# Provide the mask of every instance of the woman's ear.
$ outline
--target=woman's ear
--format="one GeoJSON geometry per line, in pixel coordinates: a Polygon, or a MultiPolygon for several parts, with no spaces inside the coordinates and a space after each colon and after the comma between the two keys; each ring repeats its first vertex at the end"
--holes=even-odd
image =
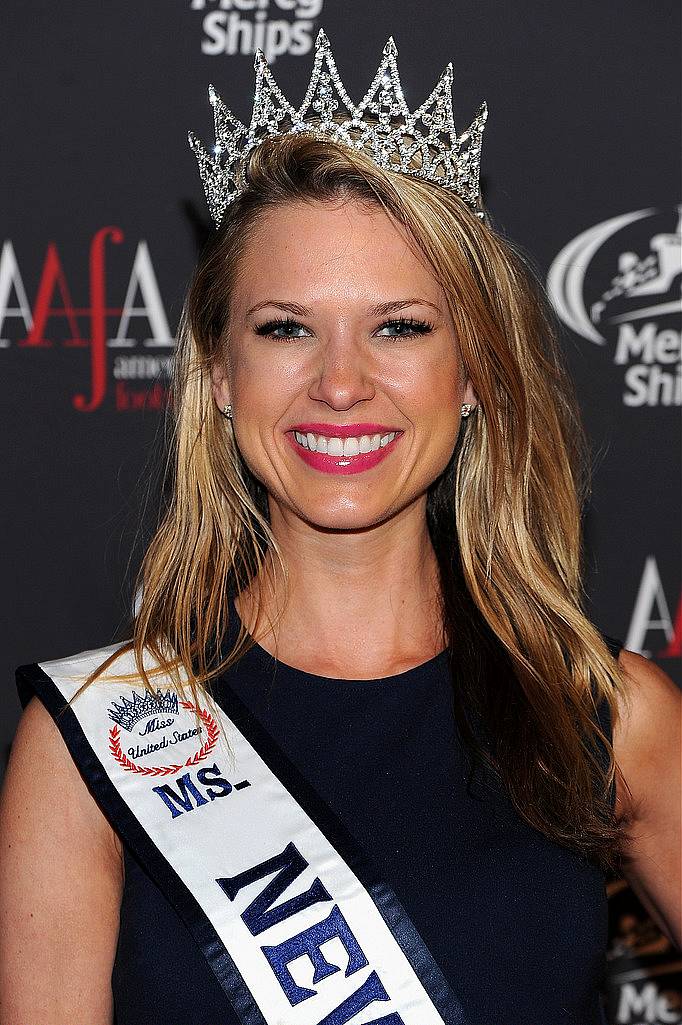
{"type": "Polygon", "coordinates": [[[463,402],[471,404],[472,406],[476,406],[480,403],[474,390],[470,379],[467,379],[467,383],[465,389],[463,397],[463,402]]]}
{"type": "Polygon", "coordinates": [[[220,411],[230,402],[230,398],[225,369],[221,363],[216,362],[213,367],[211,372],[212,388],[214,399],[220,411]]]}

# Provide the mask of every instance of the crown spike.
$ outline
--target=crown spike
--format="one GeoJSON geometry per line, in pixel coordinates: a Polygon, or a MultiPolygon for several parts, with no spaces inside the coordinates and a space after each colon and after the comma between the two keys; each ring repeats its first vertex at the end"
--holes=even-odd
{"type": "Polygon", "coordinates": [[[461,136],[459,142],[460,157],[458,167],[458,189],[467,203],[476,204],[479,193],[481,142],[488,114],[487,104],[483,101],[468,129],[461,136]]]}
{"type": "Polygon", "coordinates": [[[264,53],[262,49],[257,48],[254,55],[254,69],[258,72],[263,68],[267,69],[268,65],[267,60],[264,53]]]}
{"type": "Polygon", "coordinates": [[[383,56],[373,80],[358,107],[360,114],[368,108],[381,123],[385,123],[392,114],[398,114],[406,119],[410,117],[409,109],[405,102],[396,63],[396,53],[395,46],[392,50],[387,44],[384,49],[383,56]]]}
{"type": "Polygon", "coordinates": [[[467,131],[458,140],[455,129],[452,106],[453,64],[449,61],[428,98],[412,114],[405,100],[397,65],[397,48],[393,35],[386,40],[377,72],[360,103],[356,107],[341,80],[326,32],[321,27],[316,35],[312,74],[301,105],[296,110],[283,94],[273,76],[263,51],[259,47],[254,53],[255,87],[253,110],[248,130],[223,103],[213,85],[209,85],[209,99],[214,111],[216,145],[210,153],[192,132],[188,133],[189,144],[196,157],[211,216],[218,227],[226,209],[245,187],[242,170],[248,153],[265,138],[307,132],[365,150],[377,165],[387,170],[414,175],[452,190],[482,218],[479,188],[481,141],[487,117],[487,106],[483,102],[467,131]]]}
{"type": "Polygon", "coordinates": [[[460,137],[460,144],[470,139],[481,135],[486,123],[488,115],[488,108],[485,100],[478,109],[468,129],[460,137]]]}
{"type": "Polygon", "coordinates": [[[330,123],[338,105],[333,98],[334,90],[350,115],[355,117],[356,109],[340,78],[327,36],[321,29],[318,35],[319,45],[317,46],[310,80],[305,96],[296,114],[298,121],[302,122],[311,105],[315,115],[330,123]]]}

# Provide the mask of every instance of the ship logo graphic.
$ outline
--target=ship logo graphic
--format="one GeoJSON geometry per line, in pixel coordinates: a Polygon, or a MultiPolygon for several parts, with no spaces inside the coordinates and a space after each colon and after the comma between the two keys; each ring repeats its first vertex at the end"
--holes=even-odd
{"type": "MultiPolygon", "coordinates": [[[[547,292],[560,319],[578,335],[598,345],[606,344],[604,333],[607,325],[651,319],[682,312],[682,206],[677,206],[673,231],[654,233],[649,239],[649,252],[644,255],[628,250],[619,252],[615,272],[608,285],[594,301],[585,302],[585,281],[591,279],[591,268],[596,256],[610,239],[637,223],[661,214],[661,210],[650,208],[631,212],[608,219],[584,231],[565,246],[551,263],[547,279],[547,292]]],[[[640,232],[643,243],[647,237],[640,232]]]]}

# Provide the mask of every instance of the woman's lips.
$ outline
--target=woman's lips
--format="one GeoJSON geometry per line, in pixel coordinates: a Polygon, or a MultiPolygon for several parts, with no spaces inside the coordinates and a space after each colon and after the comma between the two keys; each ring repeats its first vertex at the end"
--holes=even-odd
{"type": "Polygon", "coordinates": [[[391,433],[401,433],[401,428],[374,423],[368,423],[364,422],[339,426],[328,423],[311,422],[292,425],[290,429],[302,433],[312,432],[322,434],[326,436],[334,436],[342,438],[357,437],[364,435],[373,435],[377,433],[384,435],[391,433]]]}
{"type": "Polygon", "coordinates": [[[315,452],[305,448],[296,441],[293,432],[287,431],[286,436],[290,444],[303,461],[313,468],[321,472],[340,475],[355,474],[369,469],[376,465],[390,454],[403,435],[401,431],[393,440],[377,450],[352,456],[334,455],[319,452],[315,452]]]}

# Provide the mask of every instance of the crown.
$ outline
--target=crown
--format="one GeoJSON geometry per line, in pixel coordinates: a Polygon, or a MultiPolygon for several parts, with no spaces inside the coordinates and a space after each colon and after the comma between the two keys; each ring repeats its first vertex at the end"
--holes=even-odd
{"type": "Polygon", "coordinates": [[[109,710],[109,718],[130,733],[135,724],[142,719],[154,714],[166,713],[174,715],[178,715],[178,696],[169,690],[164,692],[157,688],[156,694],[146,692],[143,698],[136,692],[132,690],[132,701],[121,695],[120,697],[122,704],[113,702],[109,710]]]}
{"type": "Polygon", "coordinates": [[[413,114],[405,102],[396,62],[397,48],[392,36],[387,41],[377,73],[359,105],[355,106],[341,81],[326,33],[321,28],[315,41],[315,57],[310,81],[301,106],[297,110],[288,102],[275,81],[262,51],[256,50],[254,64],[256,79],[252,117],[248,130],[223,103],[212,84],[208,96],[214,112],[216,142],[210,154],[191,131],[187,137],[196,156],[210,213],[217,228],[227,207],[246,187],[243,172],[246,155],[266,137],[305,134],[340,142],[358,150],[366,150],[377,166],[434,182],[456,193],[480,218],[484,218],[479,190],[481,142],[487,116],[487,104],[482,103],[468,130],[457,138],[452,111],[452,63],[448,64],[430,95],[413,114]]]}

